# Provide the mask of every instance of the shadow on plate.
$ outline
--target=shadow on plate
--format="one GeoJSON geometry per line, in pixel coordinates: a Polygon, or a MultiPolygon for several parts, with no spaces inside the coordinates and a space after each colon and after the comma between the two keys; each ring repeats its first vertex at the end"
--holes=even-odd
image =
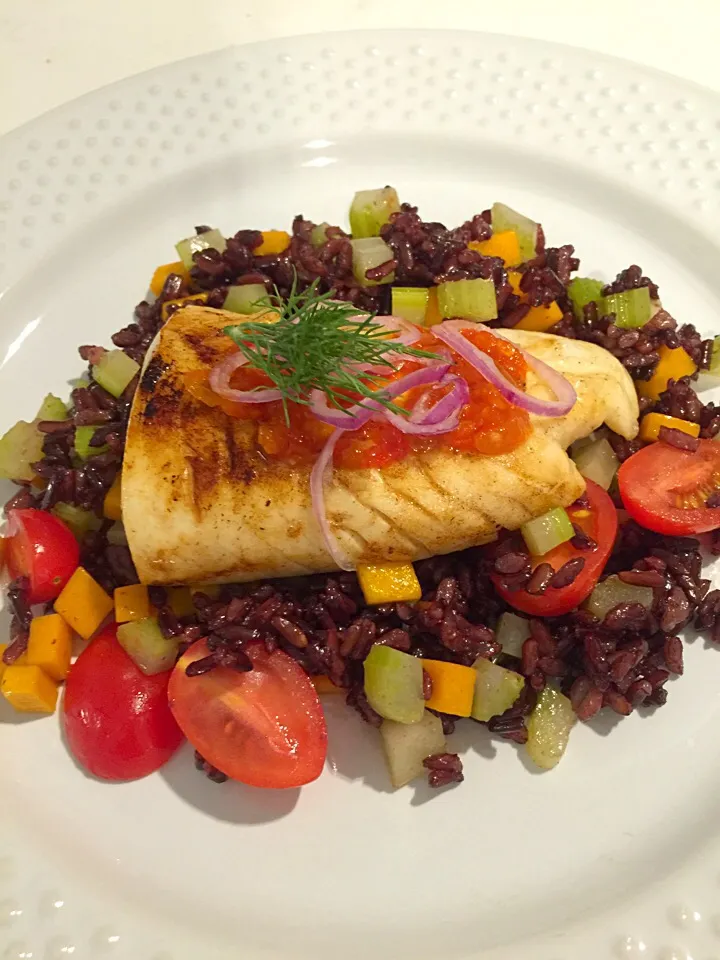
{"type": "Polygon", "coordinates": [[[343,697],[333,694],[322,697],[322,703],[328,726],[328,754],[326,771],[347,780],[358,781],[380,793],[390,793],[394,792],[390,784],[382,751],[382,744],[379,732],[361,719],[352,709],[348,708],[343,697]]]}

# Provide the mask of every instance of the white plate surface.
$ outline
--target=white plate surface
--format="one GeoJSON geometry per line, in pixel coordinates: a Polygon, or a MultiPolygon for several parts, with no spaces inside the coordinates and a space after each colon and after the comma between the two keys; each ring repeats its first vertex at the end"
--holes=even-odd
{"type": "MultiPolygon", "coordinates": [[[[237,785],[215,786],[196,774],[186,749],[161,773],[138,783],[112,787],[84,777],[65,753],[55,719],[20,721],[5,710],[0,716],[0,957],[9,960],[305,960],[455,960],[484,957],[494,960],[718,960],[720,956],[720,830],[716,811],[720,783],[720,655],[697,640],[686,652],[686,676],[672,685],[669,704],[654,716],[576,729],[565,761],[550,775],[533,774],[510,745],[492,743],[474,726],[454,736],[467,768],[464,787],[433,795],[424,786],[388,793],[376,735],[335,703],[330,707],[331,747],[327,773],[301,792],[265,793],[237,785]]],[[[405,32],[325,35],[232,49],[163,68],[85,97],[4,138],[0,150],[0,428],[32,413],[48,388],[60,394],[78,370],[77,344],[101,341],[127,322],[154,266],[173,257],[173,242],[204,221],[230,232],[242,226],[285,227],[296,213],[342,223],[353,190],[391,182],[428,217],[456,223],[501,199],[541,220],[551,243],[574,242],[585,271],[607,278],[634,261],[658,281],[668,310],[708,332],[717,326],[720,201],[720,101],[715,94],[661,74],[578,50],[492,35],[405,32]]]]}

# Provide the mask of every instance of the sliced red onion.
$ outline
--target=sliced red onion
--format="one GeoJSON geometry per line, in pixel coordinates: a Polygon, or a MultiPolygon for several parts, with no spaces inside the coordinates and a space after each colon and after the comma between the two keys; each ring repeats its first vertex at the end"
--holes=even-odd
{"type": "Polygon", "coordinates": [[[421,330],[414,324],[402,317],[391,315],[370,317],[366,314],[358,314],[346,318],[352,322],[363,322],[369,319],[370,323],[380,326],[395,334],[392,341],[409,347],[421,338],[421,330]]]}
{"type": "Polygon", "coordinates": [[[461,377],[455,374],[447,374],[438,382],[437,386],[443,387],[451,385],[451,389],[448,393],[433,404],[429,404],[430,390],[424,392],[417,402],[410,415],[409,419],[412,423],[429,426],[441,423],[456,411],[460,411],[470,399],[470,392],[467,382],[461,377]]]}
{"type": "MultiPolygon", "coordinates": [[[[433,334],[453,349],[466,360],[497,389],[505,399],[527,411],[541,416],[556,417],[562,416],[569,412],[575,404],[577,397],[575,390],[565,378],[551,367],[524,351],[520,350],[528,364],[555,394],[556,400],[548,401],[531,396],[505,377],[490,357],[464,337],[461,331],[467,329],[477,329],[477,324],[460,320],[444,322],[432,328],[433,334]]],[[[484,330],[494,336],[504,340],[497,332],[484,326],[484,330]]]]}
{"type": "Polygon", "coordinates": [[[249,391],[237,390],[230,387],[229,383],[233,373],[249,361],[239,350],[222,360],[211,369],[209,377],[209,385],[216,394],[234,402],[259,403],[267,403],[282,399],[282,394],[280,390],[272,388],[258,388],[249,391]]]}
{"type": "Polygon", "coordinates": [[[332,475],[332,460],[336,443],[344,431],[340,429],[336,429],[327,440],[312,469],[310,477],[310,485],[312,506],[314,515],[318,523],[327,550],[338,568],[348,571],[355,569],[353,563],[345,552],[340,546],[331,528],[327,515],[324,487],[332,475]]]}
{"type": "Polygon", "coordinates": [[[395,413],[386,409],[383,416],[397,429],[406,434],[421,436],[438,436],[452,431],[458,427],[462,406],[458,405],[445,419],[433,424],[413,422],[407,417],[395,413]]]}

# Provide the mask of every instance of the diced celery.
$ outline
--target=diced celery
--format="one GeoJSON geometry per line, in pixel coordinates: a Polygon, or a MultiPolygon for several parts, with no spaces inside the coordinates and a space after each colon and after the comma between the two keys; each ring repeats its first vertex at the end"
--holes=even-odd
{"type": "Polygon", "coordinates": [[[43,457],[43,436],[38,429],[35,422],[31,423],[20,420],[0,438],[0,477],[18,481],[30,481],[36,476],[30,465],[43,457]]]}
{"type": "Polygon", "coordinates": [[[705,390],[715,388],[720,386],[720,335],[714,338],[710,363],[708,369],[701,369],[697,380],[694,385],[696,390],[705,390]]]}
{"type": "Polygon", "coordinates": [[[186,269],[191,270],[194,265],[193,254],[211,248],[223,253],[227,246],[226,241],[222,234],[216,229],[212,229],[203,233],[192,236],[180,241],[176,245],[176,250],[186,269]]]}
{"type": "Polygon", "coordinates": [[[644,326],[651,317],[653,310],[648,287],[639,287],[603,297],[599,308],[603,315],[615,314],[615,323],[617,327],[630,329],[644,326]]]}
{"type": "Polygon", "coordinates": [[[521,526],[521,533],[531,554],[535,556],[541,556],[559,545],[571,539],[574,535],[573,527],[565,509],[557,507],[521,526]]]}
{"type": "Polygon", "coordinates": [[[576,720],[575,714],[569,699],[553,687],[546,687],[541,693],[527,723],[528,737],[526,748],[528,754],[535,764],[544,769],[550,769],[557,765],[565,751],[571,730],[576,720]]]}
{"type": "Polygon", "coordinates": [[[359,191],[355,194],[350,209],[349,216],[352,236],[356,239],[374,237],[379,236],[381,227],[389,221],[391,215],[400,210],[400,204],[397,192],[394,188],[387,186],[382,189],[359,191]]]}
{"type": "Polygon", "coordinates": [[[619,466],[619,462],[607,438],[602,437],[572,453],[572,458],[582,476],[593,481],[606,490],[610,488],[619,466]]]}
{"type": "Polygon", "coordinates": [[[167,671],[174,666],[178,652],[178,642],[176,638],[169,638],[164,636],[156,619],[151,617],[140,620],[121,624],[117,629],[117,637],[120,644],[144,674],[153,675],[167,671]]]}
{"type": "Polygon", "coordinates": [[[424,324],[430,291],[426,288],[404,287],[392,287],[391,310],[392,315],[401,317],[413,323],[420,325],[424,324]]]}
{"type": "Polygon", "coordinates": [[[574,313],[577,319],[581,321],[585,318],[583,308],[588,304],[592,302],[598,302],[602,299],[601,292],[605,284],[601,281],[593,278],[575,277],[571,281],[567,288],[567,292],[572,304],[574,313]]]}
{"type": "Polygon", "coordinates": [[[525,684],[524,677],[517,673],[502,667],[484,658],[479,658],[473,665],[476,671],[475,688],[471,716],[476,720],[485,722],[509,709],[519,696],[525,684]]]}
{"type": "Polygon", "coordinates": [[[442,318],[458,317],[479,321],[487,321],[498,318],[495,286],[493,281],[488,279],[477,278],[443,282],[437,286],[438,307],[442,318]]]}
{"type": "Polygon", "coordinates": [[[107,452],[108,448],[106,445],[98,446],[91,446],[90,442],[98,427],[90,426],[80,426],[75,428],[74,448],[77,455],[83,461],[88,459],[93,456],[107,452]]]}
{"type": "Polygon", "coordinates": [[[115,349],[105,353],[97,364],[92,367],[92,375],[96,382],[114,397],[119,398],[141,368],[138,363],[121,350],[115,349]]]}
{"type": "Polygon", "coordinates": [[[122,521],[115,521],[108,530],[106,535],[109,544],[125,546],[128,542],[126,533],[122,521]]]}
{"type": "Polygon", "coordinates": [[[267,290],[263,284],[230,285],[223,305],[223,309],[236,313],[248,315],[259,311],[269,304],[269,300],[267,290]]]}
{"type": "Polygon", "coordinates": [[[511,612],[505,612],[500,617],[495,629],[496,641],[501,644],[503,653],[517,658],[521,658],[523,642],[530,636],[529,621],[511,612]]]}
{"type": "Polygon", "coordinates": [[[654,590],[650,587],[642,586],[625,583],[617,575],[612,575],[597,584],[583,606],[597,618],[602,621],[611,610],[623,603],[639,603],[650,611],[654,601],[654,590]]]}
{"type": "Polygon", "coordinates": [[[331,226],[328,222],[323,222],[316,225],[311,232],[310,241],[313,247],[321,247],[327,240],[327,229],[331,226]]]}
{"type": "Polygon", "coordinates": [[[405,724],[417,723],[423,718],[425,703],[423,693],[423,673],[421,660],[417,658],[387,646],[375,644],[371,649],[364,663],[364,689],[369,703],[383,718],[405,724]]]}
{"type": "Polygon", "coordinates": [[[538,229],[539,225],[535,222],[502,203],[494,203],[491,210],[492,225],[493,233],[498,233],[510,230],[515,231],[518,237],[522,262],[528,261],[536,256],[538,229]]]}
{"type": "Polygon", "coordinates": [[[426,758],[446,751],[446,742],[440,718],[426,710],[419,722],[411,725],[384,720],[380,729],[392,785],[397,788],[402,787],[426,772],[423,763],[426,758]]]}
{"type": "Polygon", "coordinates": [[[59,398],[49,393],[43,401],[37,414],[36,420],[41,421],[61,421],[67,419],[68,415],[68,410],[66,404],[59,398]]]}
{"type": "Polygon", "coordinates": [[[355,278],[361,286],[373,286],[386,283],[391,283],[394,279],[394,271],[378,280],[369,280],[366,275],[367,271],[382,265],[393,259],[394,255],[392,250],[385,241],[376,236],[351,240],[352,252],[352,267],[355,278]]]}
{"type": "Polygon", "coordinates": [[[89,532],[98,530],[102,524],[102,520],[93,512],[66,502],[58,502],[53,508],[52,512],[56,514],[71,530],[78,540],[82,540],[89,532]]]}

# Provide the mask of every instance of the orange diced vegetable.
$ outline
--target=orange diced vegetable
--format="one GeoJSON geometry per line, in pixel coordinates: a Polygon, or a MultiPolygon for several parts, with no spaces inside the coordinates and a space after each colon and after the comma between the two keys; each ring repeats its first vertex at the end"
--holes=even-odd
{"type": "Polygon", "coordinates": [[[449,662],[421,659],[423,669],[432,679],[432,695],[425,705],[429,709],[464,717],[471,716],[476,679],[476,672],[473,668],[449,662]]]}
{"type": "Polygon", "coordinates": [[[519,329],[542,332],[546,331],[560,321],[563,315],[561,309],[554,300],[549,306],[537,306],[531,307],[527,314],[515,325],[515,329],[519,329]]]}
{"type": "Polygon", "coordinates": [[[396,602],[412,602],[420,599],[422,594],[421,588],[412,563],[362,564],[358,565],[356,573],[367,604],[373,605],[396,602]]]}
{"type": "Polygon", "coordinates": [[[145,619],[150,616],[150,603],[147,585],[135,584],[116,588],[114,592],[115,619],[117,623],[123,623],[145,619]]]}
{"type": "Polygon", "coordinates": [[[114,605],[112,599],[105,591],[83,567],[78,567],[56,600],[54,605],[56,610],[73,630],[85,639],[89,639],[112,611],[114,605]]]}
{"type": "Polygon", "coordinates": [[[523,275],[520,271],[508,271],[508,281],[512,289],[513,294],[521,298],[526,297],[520,286],[520,282],[523,275]]]}
{"type": "Polygon", "coordinates": [[[683,419],[657,413],[648,413],[643,418],[640,424],[639,438],[646,442],[658,441],[660,428],[664,427],[679,430],[695,438],[699,437],[700,425],[683,419]]]}
{"type": "Polygon", "coordinates": [[[424,325],[428,327],[441,323],[443,319],[439,310],[437,294],[437,286],[429,287],[429,292],[425,316],[424,325]]]}
{"type": "Polygon", "coordinates": [[[639,394],[644,397],[658,400],[661,393],[665,390],[670,379],[677,380],[683,376],[689,376],[695,373],[697,368],[693,360],[682,347],[671,349],[664,345],[658,349],[660,360],[651,378],[646,381],[636,381],[636,386],[639,394]]]}
{"type": "Polygon", "coordinates": [[[168,320],[170,307],[181,307],[190,304],[203,304],[207,302],[209,296],[208,292],[196,294],[172,300],[166,301],[162,304],[161,311],[161,316],[164,323],[168,320]]]}
{"type": "Polygon", "coordinates": [[[0,685],[0,692],[17,711],[50,714],[54,712],[57,702],[58,688],[55,682],[37,666],[12,664],[5,669],[0,685]]]}
{"type": "Polygon", "coordinates": [[[168,599],[170,607],[177,617],[182,617],[192,615],[195,610],[190,589],[186,587],[176,587],[168,589],[168,599]]]}
{"type": "Polygon", "coordinates": [[[342,688],[335,685],[326,675],[318,675],[311,678],[316,690],[318,694],[340,694],[345,692],[342,688]]]}
{"type": "Polygon", "coordinates": [[[506,266],[515,266],[522,262],[520,247],[516,231],[508,230],[492,234],[490,238],[484,241],[473,241],[468,244],[469,248],[478,252],[484,256],[497,257],[503,260],[506,266]]]}
{"type": "Polygon", "coordinates": [[[72,649],[72,630],[59,614],[55,613],[35,618],[31,621],[27,651],[27,663],[40,669],[54,680],[60,682],[66,678],[70,668],[72,649]]]}
{"type": "Polygon", "coordinates": [[[103,513],[106,518],[116,521],[121,520],[121,474],[118,472],[110,488],[106,493],[103,504],[103,513]]]}
{"type": "Polygon", "coordinates": [[[284,252],[290,244],[291,239],[289,234],[285,231],[279,230],[262,231],[263,240],[260,246],[253,249],[254,256],[266,256],[278,254],[284,252]]]}
{"type": "Polygon", "coordinates": [[[172,274],[179,274],[186,283],[189,279],[189,273],[181,260],[173,263],[164,264],[157,267],[150,282],[150,289],[155,296],[160,296],[167,278],[172,274]]]}

